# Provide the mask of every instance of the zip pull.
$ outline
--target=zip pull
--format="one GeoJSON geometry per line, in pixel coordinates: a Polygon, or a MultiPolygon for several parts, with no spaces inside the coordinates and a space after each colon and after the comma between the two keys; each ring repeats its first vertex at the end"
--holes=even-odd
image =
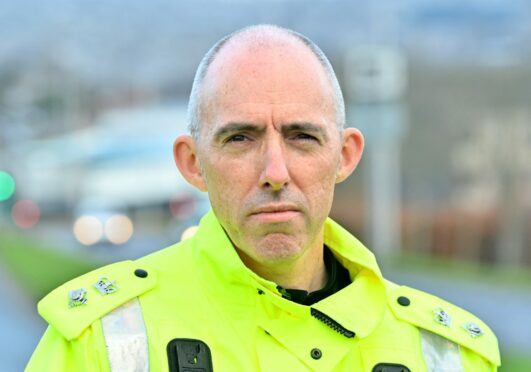
{"type": "Polygon", "coordinates": [[[355,332],[349,330],[345,328],[338,323],[333,319],[332,318],[316,309],[312,308],[311,309],[311,315],[327,325],[327,326],[331,328],[337,332],[348,338],[352,338],[355,337],[355,332]]]}

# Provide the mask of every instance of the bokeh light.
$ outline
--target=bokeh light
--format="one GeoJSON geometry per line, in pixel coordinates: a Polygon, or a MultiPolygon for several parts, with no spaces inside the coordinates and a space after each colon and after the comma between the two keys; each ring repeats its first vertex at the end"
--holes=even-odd
{"type": "Polygon", "coordinates": [[[110,242],[114,244],[124,244],[132,237],[134,229],[133,228],[133,224],[129,217],[122,215],[113,215],[106,221],[104,229],[105,235],[110,242]]]}
{"type": "Polygon", "coordinates": [[[34,226],[39,222],[40,218],[40,209],[36,203],[30,200],[20,200],[15,203],[12,208],[12,219],[15,225],[20,228],[24,229],[28,229],[34,226]]]}
{"type": "Polygon", "coordinates": [[[9,173],[2,171],[0,171],[0,201],[3,201],[9,199],[13,194],[15,190],[15,183],[13,178],[9,173]]]}
{"type": "Polygon", "coordinates": [[[191,226],[185,229],[181,235],[181,240],[184,240],[189,238],[193,236],[197,232],[198,228],[198,226],[194,226],[191,226]]]}
{"type": "Polygon", "coordinates": [[[173,217],[177,219],[184,220],[191,217],[194,213],[196,209],[196,204],[194,198],[192,194],[184,194],[177,198],[177,197],[172,198],[169,204],[170,213],[171,213],[173,217]]]}
{"type": "Polygon", "coordinates": [[[75,223],[73,229],[74,235],[79,242],[84,245],[91,245],[95,244],[101,240],[103,236],[103,226],[101,222],[97,217],[85,215],[78,218],[75,223]]]}

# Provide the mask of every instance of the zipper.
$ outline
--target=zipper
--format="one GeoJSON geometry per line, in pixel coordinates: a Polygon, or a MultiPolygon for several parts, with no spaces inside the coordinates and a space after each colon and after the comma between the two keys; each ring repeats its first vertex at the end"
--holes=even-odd
{"type": "Polygon", "coordinates": [[[316,309],[312,308],[311,309],[311,315],[327,325],[327,326],[331,328],[335,331],[339,333],[348,338],[352,338],[355,336],[355,332],[349,330],[345,328],[338,323],[336,321],[325,314],[316,309]]]}

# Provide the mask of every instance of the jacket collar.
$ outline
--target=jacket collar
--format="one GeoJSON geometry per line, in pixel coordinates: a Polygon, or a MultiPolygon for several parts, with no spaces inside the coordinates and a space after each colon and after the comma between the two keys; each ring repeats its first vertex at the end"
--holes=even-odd
{"type": "MultiPolygon", "coordinates": [[[[324,242],[331,250],[342,265],[349,271],[352,283],[335,294],[313,305],[313,307],[329,316],[346,328],[353,331],[361,338],[368,336],[382,320],[386,305],[386,291],[384,282],[374,256],[362,243],[330,218],[325,221],[324,234],[324,242]]],[[[236,312],[243,312],[255,306],[255,302],[249,300],[249,296],[255,296],[257,292],[264,291],[271,302],[278,307],[298,316],[305,317],[311,316],[309,306],[300,305],[282,298],[275,283],[260,277],[245,266],[239,257],[226,233],[211,209],[202,219],[197,232],[191,242],[204,285],[217,293],[226,293],[230,290],[230,295],[220,297],[226,298],[226,305],[236,312]]]]}

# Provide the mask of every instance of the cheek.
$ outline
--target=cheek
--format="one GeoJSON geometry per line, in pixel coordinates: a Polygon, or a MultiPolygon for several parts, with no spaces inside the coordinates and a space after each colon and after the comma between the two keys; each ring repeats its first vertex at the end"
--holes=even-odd
{"type": "MultiPolygon", "coordinates": [[[[326,175],[326,176],[321,173],[319,179],[314,179],[314,182],[312,184],[311,197],[313,200],[313,204],[321,206],[331,204],[331,200],[333,199],[333,195],[335,184],[335,176],[331,175],[326,175]]],[[[309,201],[312,202],[312,200],[309,201]]]]}
{"type": "Polygon", "coordinates": [[[236,208],[242,202],[245,191],[248,187],[249,175],[247,171],[241,168],[241,164],[238,166],[229,162],[206,163],[204,169],[205,179],[209,195],[212,203],[216,206],[218,210],[222,210],[226,211],[232,207],[236,208]]]}
{"type": "Polygon", "coordinates": [[[331,203],[333,196],[333,192],[335,185],[337,163],[329,159],[320,159],[311,163],[308,168],[301,169],[300,174],[303,180],[305,192],[307,196],[307,201],[309,205],[313,205],[317,208],[321,208],[331,203]]]}
{"type": "Polygon", "coordinates": [[[330,154],[320,154],[320,156],[316,156],[311,159],[299,159],[298,164],[302,170],[301,174],[308,179],[308,183],[320,184],[323,187],[329,187],[334,185],[338,167],[338,158],[330,156],[330,154]],[[306,166],[301,167],[302,163],[306,166]]]}
{"type": "Polygon", "coordinates": [[[305,195],[307,204],[315,209],[319,209],[331,203],[335,184],[335,173],[332,173],[328,170],[323,169],[320,171],[310,171],[303,173],[304,185],[301,190],[305,195]]]}

